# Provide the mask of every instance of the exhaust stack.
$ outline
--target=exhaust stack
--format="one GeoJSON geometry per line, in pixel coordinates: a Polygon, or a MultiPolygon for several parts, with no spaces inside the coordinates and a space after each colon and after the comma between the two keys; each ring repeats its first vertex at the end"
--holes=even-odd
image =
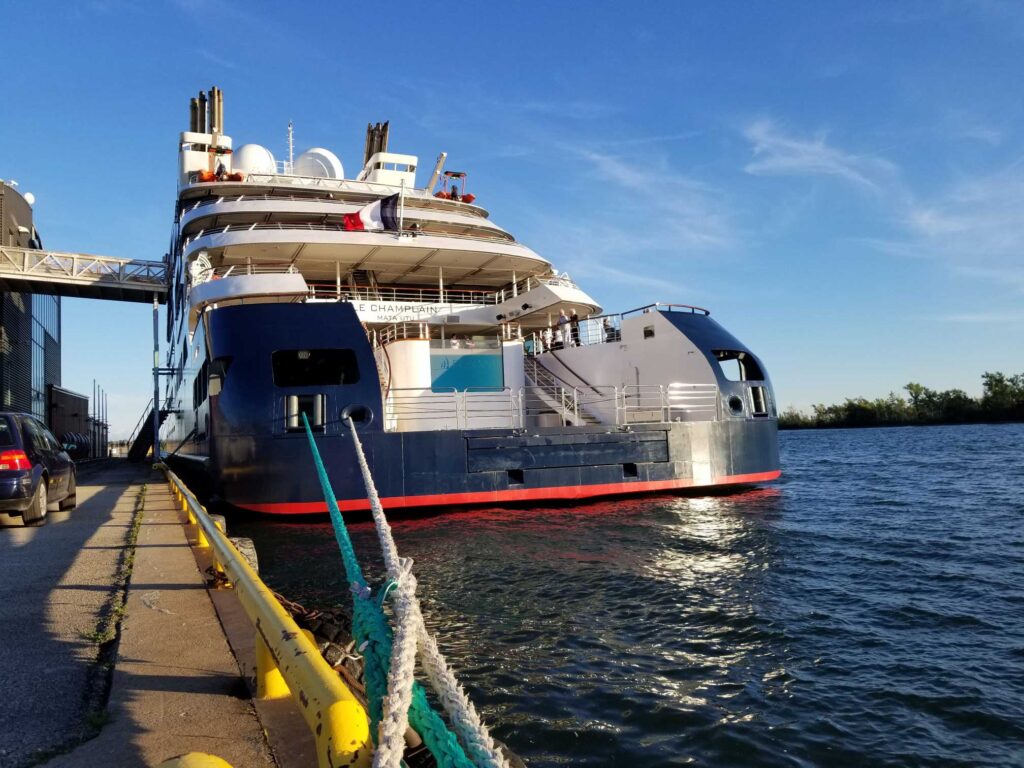
{"type": "Polygon", "coordinates": [[[209,124],[208,119],[208,106],[207,97],[204,92],[200,92],[198,99],[198,118],[197,122],[198,132],[203,133],[207,133],[209,124]]]}
{"type": "Polygon", "coordinates": [[[379,152],[386,152],[388,144],[389,122],[385,121],[384,123],[368,124],[364,154],[364,168],[373,155],[379,152]]]}

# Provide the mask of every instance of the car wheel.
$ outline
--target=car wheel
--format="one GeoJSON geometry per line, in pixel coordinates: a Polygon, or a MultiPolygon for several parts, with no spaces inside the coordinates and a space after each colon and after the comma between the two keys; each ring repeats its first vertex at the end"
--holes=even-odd
{"type": "Polygon", "coordinates": [[[72,472],[70,477],[69,484],[68,495],[60,502],[59,507],[60,510],[71,510],[75,508],[77,504],[76,474],[72,472]]]}
{"type": "Polygon", "coordinates": [[[23,513],[23,523],[27,526],[33,526],[42,525],[45,521],[47,510],[47,481],[45,477],[41,477],[35,494],[28,508],[23,513]]]}

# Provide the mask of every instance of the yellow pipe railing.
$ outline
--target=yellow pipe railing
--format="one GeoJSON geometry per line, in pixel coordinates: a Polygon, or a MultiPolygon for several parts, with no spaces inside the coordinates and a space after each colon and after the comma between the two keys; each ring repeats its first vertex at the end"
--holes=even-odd
{"type": "Polygon", "coordinates": [[[177,476],[168,468],[162,466],[174,494],[194,531],[198,547],[210,549],[215,566],[231,583],[256,632],[257,698],[282,698],[291,695],[315,738],[320,768],[367,767],[371,765],[373,750],[366,711],[335,671],[328,665],[315,646],[284,609],[216,522],[177,476]]]}

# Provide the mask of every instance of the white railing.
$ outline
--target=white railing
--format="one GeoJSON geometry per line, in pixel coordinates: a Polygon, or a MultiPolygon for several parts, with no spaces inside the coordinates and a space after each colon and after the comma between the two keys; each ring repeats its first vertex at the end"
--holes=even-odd
{"type": "Polygon", "coordinates": [[[579,288],[568,275],[562,275],[530,276],[499,290],[494,293],[494,303],[500,303],[542,286],[557,286],[573,288],[579,288]]]}
{"type": "MultiPolygon", "coordinates": [[[[341,224],[316,224],[308,222],[233,224],[202,230],[185,238],[181,245],[183,253],[193,243],[205,236],[261,231],[279,231],[296,232],[309,231],[338,232],[385,237],[432,237],[484,243],[492,247],[496,245],[526,249],[522,244],[510,239],[503,233],[501,237],[489,237],[482,233],[473,235],[443,232],[432,232],[419,229],[404,229],[400,231],[384,230],[362,230],[355,232],[346,228],[341,224]]],[[[544,261],[538,256],[537,261],[544,261]]]]}
{"type": "Polygon", "coordinates": [[[28,281],[37,281],[69,286],[89,286],[98,289],[111,288],[118,292],[127,289],[144,290],[146,295],[155,293],[165,294],[167,286],[167,268],[165,262],[159,262],[8,246],[0,246],[0,274],[5,278],[19,278],[28,281]]]}
{"type": "Polygon", "coordinates": [[[460,391],[451,388],[420,389],[401,388],[389,390],[385,402],[385,428],[389,431],[457,430],[499,428],[518,428],[522,426],[521,413],[521,402],[519,392],[508,389],[471,389],[460,391]]]}
{"type": "Polygon", "coordinates": [[[536,383],[519,389],[473,388],[462,390],[451,388],[403,388],[390,390],[385,397],[385,430],[392,431],[454,430],[499,428],[516,429],[528,426],[567,426],[606,425],[625,426],[637,424],[716,420],[722,416],[718,387],[713,384],[630,385],[623,386],[601,385],[573,388],[547,383],[536,383]]]}
{"type": "MultiPolygon", "coordinates": [[[[440,289],[436,287],[420,288],[410,287],[358,286],[354,288],[343,282],[340,286],[340,296],[357,300],[374,301],[411,302],[452,306],[451,305],[475,306],[495,304],[495,295],[488,291],[452,288],[453,289],[440,289]]],[[[322,295],[339,294],[339,287],[337,281],[307,281],[309,285],[322,295]]]]}
{"type": "Polygon", "coordinates": [[[608,343],[619,343],[621,339],[621,315],[615,314],[588,317],[579,320],[575,329],[568,323],[534,332],[525,337],[524,344],[527,355],[532,356],[576,346],[587,346],[608,343]]]}
{"type": "Polygon", "coordinates": [[[368,335],[373,346],[382,346],[398,340],[422,340],[431,338],[430,328],[426,322],[404,322],[385,327],[368,331],[368,335]]]}
{"type": "Polygon", "coordinates": [[[215,279],[261,274],[295,274],[299,272],[290,262],[271,263],[263,262],[213,267],[198,270],[195,274],[193,283],[197,285],[215,279]]]}
{"type": "MultiPolygon", "coordinates": [[[[389,185],[380,185],[370,182],[353,182],[361,187],[336,187],[323,190],[328,194],[343,191],[355,192],[355,197],[341,199],[313,195],[253,194],[223,195],[218,197],[205,197],[182,209],[183,215],[205,206],[226,203],[260,201],[324,202],[328,203],[349,204],[355,202],[368,202],[379,198],[383,192],[392,193],[396,190],[389,185]],[[374,185],[383,189],[371,189],[374,185]]],[[[472,204],[447,200],[426,195],[423,191],[415,191],[407,190],[404,197],[404,204],[409,209],[428,210],[433,209],[466,214],[479,218],[489,218],[486,210],[472,204]]],[[[281,176],[301,181],[345,181],[343,180],[319,179],[315,177],[297,177],[290,174],[250,174],[248,181],[257,181],[281,176]]]]}
{"type": "Polygon", "coordinates": [[[622,424],[683,421],[688,420],[713,420],[718,418],[720,410],[719,390],[715,384],[690,384],[675,383],[668,385],[627,385],[621,388],[619,395],[618,420],[622,424]]]}

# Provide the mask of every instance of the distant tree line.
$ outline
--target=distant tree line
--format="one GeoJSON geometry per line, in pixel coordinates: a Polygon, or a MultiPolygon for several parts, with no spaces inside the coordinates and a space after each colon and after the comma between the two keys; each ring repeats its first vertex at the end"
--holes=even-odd
{"type": "Polygon", "coordinates": [[[903,389],[906,396],[892,392],[887,397],[870,400],[864,398],[846,399],[842,404],[826,405],[813,405],[810,414],[791,407],[779,415],[779,427],[784,429],[951,424],[1003,421],[1024,421],[1024,374],[1010,376],[997,372],[987,372],[982,375],[983,391],[981,397],[972,397],[959,389],[936,391],[914,382],[908,383],[903,389]]]}

